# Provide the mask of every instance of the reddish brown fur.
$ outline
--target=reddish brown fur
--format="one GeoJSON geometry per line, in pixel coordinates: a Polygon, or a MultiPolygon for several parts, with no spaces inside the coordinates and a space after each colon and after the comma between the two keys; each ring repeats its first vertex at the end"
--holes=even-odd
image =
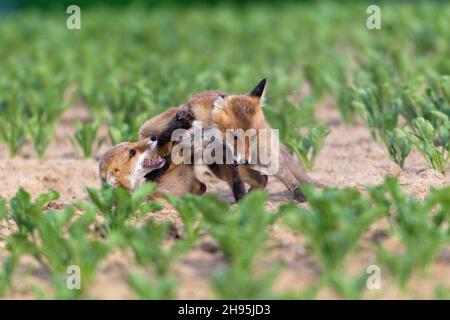
{"type": "MultiPolygon", "coordinates": [[[[263,90],[259,90],[259,96],[253,95],[254,89],[251,94],[241,95],[234,95],[225,93],[218,91],[211,91],[194,95],[186,104],[185,107],[191,108],[196,116],[196,119],[206,121],[206,126],[217,127],[225,135],[226,129],[244,129],[242,130],[255,129],[258,134],[260,129],[270,129],[270,125],[266,121],[262,110],[263,90]],[[223,98],[223,101],[219,107],[213,106],[218,98],[223,98]]],[[[286,147],[280,143],[280,163],[279,170],[275,176],[281,180],[290,191],[294,191],[301,184],[306,182],[311,183],[319,187],[325,186],[315,181],[306,174],[297,159],[289,153],[286,147]]],[[[240,166],[239,170],[242,177],[245,182],[249,183],[254,187],[264,187],[266,180],[260,178],[252,179],[248,177],[259,177],[254,171],[246,166],[240,166]]],[[[244,143],[245,150],[243,155],[247,157],[249,153],[249,143],[247,139],[244,143]]],[[[263,147],[270,148],[265,141],[258,141],[259,146],[264,145],[263,147]]],[[[220,172],[224,170],[216,170],[215,174],[223,174],[228,175],[220,172]]]]}
{"type": "Polygon", "coordinates": [[[110,181],[108,182],[114,186],[121,187],[131,190],[131,185],[129,176],[139,157],[148,147],[147,140],[142,140],[138,142],[123,142],[115,146],[106,152],[101,158],[99,166],[100,178],[105,182],[110,181]],[[136,156],[130,158],[129,156],[131,148],[136,150],[136,156]]]}
{"type": "MultiPolygon", "coordinates": [[[[260,129],[270,129],[269,125],[266,121],[262,109],[263,97],[265,82],[261,81],[250,94],[244,95],[234,95],[219,91],[210,91],[199,93],[194,95],[183,105],[178,110],[187,110],[194,114],[196,121],[202,121],[203,128],[208,128],[217,127],[226,138],[226,129],[243,129],[244,131],[250,129],[255,129],[257,134],[260,129]],[[223,99],[219,106],[215,104],[218,99],[223,99]]],[[[291,191],[295,194],[298,190],[298,186],[306,182],[320,187],[324,186],[310,178],[304,171],[297,158],[290,154],[285,146],[280,143],[280,164],[279,169],[275,176],[281,180],[286,186],[291,191]]],[[[267,182],[267,177],[259,172],[245,165],[239,165],[239,174],[246,183],[250,184],[252,188],[264,188],[267,182]]],[[[229,167],[225,165],[214,165],[209,167],[215,175],[233,185],[232,175],[229,167]]],[[[176,114],[176,110],[170,109],[170,113],[160,115],[163,120],[156,131],[167,126],[168,120],[176,114]]],[[[140,130],[140,137],[148,136],[148,128],[154,126],[147,121],[140,130]]],[[[245,150],[244,155],[246,158],[249,154],[249,143],[247,139],[244,143],[245,150]]],[[[267,142],[258,140],[258,144],[269,149],[270,147],[267,142]]]]}
{"type": "MultiPolygon", "coordinates": [[[[176,114],[179,109],[174,107],[172,107],[146,121],[140,128],[138,133],[139,139],[143,139],[153,137],[151,136],[158,137],[163,130],[167,128],[169,122],[176,114]]],[[[160,153],[165,156],[170,154],[172,147],[172,143],[169,143],[160,148],[160,153]]]]}
{"type": "MultiPolygon", "coordinates": [[[[139,138],[145,138],[154,135],[159,136],[169,124],[170,120],[174,117],[178,110],[181,110],[190,108],[189,103],[196,107],[197,113],[201,120],[205,122],[211,121],[210,117],[211,113],[211,106],[214,101],[216,96],[220,94],[220,92],[207,92],[192,96],[188,103],[177,109],[176,108],[172,108],[145,122],[139,131],[139,138]],[[210,114],[205,117],[201,116],[206,114],[210,114]]],[[[218,169],[213,169],[216,165],[210,167],[217,177],[227,182],[233,190],[236,180],[232,172],[237,170],[226,165],[217,165],[218,169]]],[[[180,178],[179,181],[184,181],[184,178],[180,178]]],[[[254,180],[249,179],[252,183],[254,180]]],[[[172,187],[176,188],[177,184],[172,187]]],[[[247,176],[251,176],[251,174],[247,174],[247,176]]],[[[203,186],[199,187],[203,190],[203,186]]],[[[239,174],[241,169],[239,167],[239,174]]],[[[196,120],[200,120],[197,117],[196,120]]],[[[254,186],[254,183],[250,185],[254,186]]]]}
{"type": "MultiPolygon", "coordinates": [[[[169,167],[165,173],[154,181],[158,183],[158,190],[164,194],[182,195],[189,192],[195,194],[203,194],[206,190],[206,186],[201,182],[195,178],[194,169],[194,165],[176,165],[171,163],[169,167]]],[[[154,136],[158,137],[167,127],[170,121],[176,114],[179,109],[173,107],[153,117],[145,122],[139,129],[139,138],[142,139],[148,138],[154,136]]],[[[170,155],[174,144],[171,142],[159,148],[158,152],[164,156],[170,155]]]]}
{"type": "MultiPolygon", "coordinates": [[[[129,177],[134,165],[136,165],[136,160],[143,151],[142,145],[148,140],[144,139],[137,143],[125,142],[117,145],[105,153],[100,162],[100,177],[105,182],[109,181],[114,182],[113,187],[122,187],[130,191],[131,187],[129,177]],[[139,153],[134,157],[129,160],[129,152],[134,147],[139,153]]],[[[185,165],[178,165],[170,164],[169,168],[160,176],[154,181],[158,186],[157,196],[169,194],[179,196],[181,196],[187,193],[202,194],[206,191],[206,186],[201,182],[197,180],[194,173],[193,166],[185,165]]],[[[157,152],[152,156],[156,157],[161,154],[157,152]]]]}
{"type": "MultiPolygon", "coordinates": [[[[117,145],[105,153],[100,162],[100,176],[103,181],[109,180],[115,182],[115,186],[122,187],[131,190],[129,176],[134,165],[139,156],[144,152],[147,147],[146,142],[153,136],[158,136],[166,127],[178,110],[177,108],[170,108],[164,112],[148,120],[141,127],[139,131],[140,141],[135,143],[125,142],[117,145]],[[131,148],[135,148],[137,152],[136,156],[130,159],[129,154],[131,148]]],[[[172,162],[164,173],[154,180],[158,185],[158,195],[170,194],[180,196],[184,195],[185,193],[202,194],[206,191],[206,186],[195,177],[194,168],[192,165],[174,165],[172,162]]],[[[170,155],[173,146],[172,142],[155,150],[153,157],[170,155]]]]}

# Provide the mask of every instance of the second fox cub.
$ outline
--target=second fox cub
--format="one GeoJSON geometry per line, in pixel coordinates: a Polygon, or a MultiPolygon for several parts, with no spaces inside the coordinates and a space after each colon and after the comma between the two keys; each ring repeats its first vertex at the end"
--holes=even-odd
{"type": "Polygon", "coordinates": [[[186,194],[184,193],[202,194],[206,191],[206,187],[203,183],[196,179],[193,167],[188,165],[175,165],[166,157],[160,151],[156,146],[156,142],[149,139],[143,139],[138,142],[123,142],[115,146],[106,152],[102,157],[100,161],[99,168],[100,178],[113,187],[122,187],[132,192],[145,182],[150,181],[155,182],[158,186],[157,196],[169,194],[179,196],[186,194]]]}
{"type": "MultiPolygon", "coordinates": [[[[262,79],[248,94],[238,95],[230,94],[219,91],[212,91],[196,94],[191,97],[186,104],[180,107],[180,111],[177,115],[178,118],[183,117],[192,118],[202,122],[204,127],[216,127],[225,135],[227,129],[241,129],[245,131],[249,129],[255,129],[258,138],[260,129],[265,129],[269,131],[271,128],[265,119],[262,108],[264,103],[264,98],[266,86],[266,79],[262,79]]],[[[310,183],[318,187],[323,187],[325,186],[315,181],[306,174],[297,158],[289,153],[286,147],[280,143],[279,158],[279,170],[274,174],[293,194],[294,199],[300,202],[305,202],[306,198],[299,186],[305,183],[310,183]]],[[[264,188],[267,182],[267,177],[259,172],[264,172],[264,167],[258,159],[255,164],[245,164],[239,167],[239,171],[244,181],[255,187],[264,188]]],[[[249,140],[244,137],[243,141],[239,141],[240,137],[235,135],[234,148],[239,144],[244,145],[244,151],[241,155],[245,160],[244,164],[256,159],[250,159],[249,140]]],[[[270,149],[265,139],[258,139],[258,149],[262,148],[270,149]]]]}

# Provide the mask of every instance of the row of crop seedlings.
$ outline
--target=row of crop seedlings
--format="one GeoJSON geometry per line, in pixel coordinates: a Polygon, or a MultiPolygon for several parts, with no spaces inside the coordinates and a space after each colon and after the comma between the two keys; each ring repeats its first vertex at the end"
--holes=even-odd
{"type": "MultiPolygon", "coordinates": [[[[448,49],[446,15],[450,7],[425,4],[414,6],[383,6],[383,20],[389,31],[380,35],[360,26],[359,21],[351,18],[365,9],[362,5],[330,6],[252,7],[239,11],[243,18],[237,20],[235,9],[206,11],[208,19],[200,19],[197,10],[149,12],[134,7],[123,12],[86,10],[83,32],[78,33],[59,28],[60,18],[56,13],[48,13],[44,22],[36,12],[21,13],[14,19],[2,21],[0,35],[6,49],[2,54],[2,72],[0,76],[0,140],[8,145],[9,155],[15,155],[27,139],[31,140],[38,156],[42,157],[53,135],[55,121],[64,109],[79,99],[88,107],[93,121],[78,123],[72,140],[85,157],[94,153],[97,133],[102,123],[107,125],[109,140],[113,143],[135,139],[138,125],[162,109],[182,103],[192,93],[209,89],[243,92],[264,75],[269,78],[268,104],[273,110],[267,110],[269,120],[280,130],[282,141],[299,157],[306,168],[311,168],[327,131],[323,126],[309,125],[311,132],[301,136],[292,129],[304,120],[287,118],[286,112],[295,112],[295,118],[302,117],[300,110],[307,101],[294,108],[286,106],[285,97],[300,94],[303,100],[305,96],[299,85],[310,86],[312,98],[330,95],[337,105],[344,120],[351,121],[355,110],[367,109],[368,118],[381,118],[373,101],[380,93],[377,103],[383,103],[382,110],[396,110],[400,98],[402,111],[409,104],[434,104],[436,109],[445,111],[445,81],[440,87],[436,84],[439,74],[448,74],[450,67],[447,57],[448,49]],[[417,91],[410,79],[418,75],[423,77],[435,93],[425,94],[420,86],[418,93],[410,94],[402,85],[410,86],[410,91],[417,91]],[[354,88],[345,87],[350,75],[364,68],[370,75],[354,77],[354,88]],[[311,28],[321,29],[316,33],[311,33],[308,28],[298,28],[298,20],[307,21],[311,28]],[[385,64],[393,64],[386,80],[382,74],[385,64]],[[171,30],[171,37],[160,37],[158,30],[171,30]],[[70,98],[63,96],[72,85],[76,88],[70,98]],[[115,37],[104,37],[104,30],[109,30],[115,37]],[[267,21],[273,21],[279,28],[270,28],[267,21]],[[240,21],[249,22],[254,27],[246,28],[240,21]],[[379,59],[369,60],[381,52],[379,59]],[[394,101],[386,101],[392,93],[394,101]]],[[[434,151],[426,151],[439,171],[445,164],[445,159],[437,159],[434,151]]],[[[389,127],[391,141],[405,141],[399,131],[389,127]]],[[[394,153],[399,164],[408,150],[407,145],[394,153]]],[[[419,114],[436,128],[439,124],[427,114],[419,114]]],[[[380,119],[370,119],[370,126],[377,126],[380,119]]],[[[411,123],[411,130],[422,125],[411,123]]]]}
{"type": "Polygon", "coordinates": [[[385,144],[392,160],[402,168],[406,159],[414,146],[420,152],[429,166],[438,171],[444,173],[449,163],[450,141],[450,76],[442,76],[438,84],[435,88],[412,84],[398,85],[389,80],[388,76],[379,69],[371,74],[374,78],[372,82],[366,85],[352,87],[353,99],[350,106],[364,119],[365,124],[370,130],[373,138],[385,144]]]}
{"type": "MultiPolygon", "coordinates": [[[[407,289],[412,275],[424,276],[444,246],[450,245],[450,202],[448,197],[450,187],[430,190],[423,202],[404,194],[396,178],[387,178],[380,186],[371,186],[363,193],[352,188],[324,190],[320,192],[311,187],[304,189],[311,203],[307,209],[292,203],[284,204],[275,211],[267,211],[264,205],[268,195],[263,191],[251,192],[237,207],[221,201],[214,195],[199,196],[187,195],[183,198],[169,197],[169,203],[174,206],[180,215],[183,226],[182,238],[169,240],[169,222],[152,219],[152,213],[163,208],[160,202],[147,200],[149,194],[155,191],[155,184],[146,184],[132,194],[122,189],[113,189],[105,185],[101,189],[87,188],[91,201],[77,201],[62,210],[49,209],[47,204],[58,199],[58,193],[53,191],[39,196],[33,201],[28,193],[21,188],[11,200],[0,200],[0,223],[8,227],[9,232],[0,240],[6,242],[6,252],[1,256],[0,275],[0,295],[7,295],[15,292],[18,277],[23,281],[27,273],[19,273],[17,268],[23,256],[32,257],[49,276],[51,293],[36,287],[32,291],[40,298],[77,298],[86,297],[101,264],[113,251],[132,252],[135,266],[124,273],[130,289],[137,297],[145,299],[176,298],[179,279],[174,277],[173,268],[190,251],[194,249],[205,232],[210,234],[227,262],[215,270],[209,281],[217,298],[312,298],[326,288],[343,298],[362,298],[366,292],[368,275],[365,265],[359,274],[348,274],[347,264],[361,252],[361,237],[376,223],[383,220],[389,224],[388,235],[401,244],[400,249],[393,249],[382,241],[377,241],[373,246],[378,265],[383,269],[384,284],[388,273],[400,289],[407,289]],[[295,232],[306,236],[306,249],[312,256],[319,271],[312,286],[279,293],[273,286],[284,267],[280,262],[267,266],[263,272],[254,273],[264,253],[270,250],[266,241],[274,223],[284,224],[295,232]],[[66,268],[74,265],[81,269],[81,290],[68,290],[66,268]]],[[[436,284],[436,293],[445,294],[445,289],[436,284]]]]}

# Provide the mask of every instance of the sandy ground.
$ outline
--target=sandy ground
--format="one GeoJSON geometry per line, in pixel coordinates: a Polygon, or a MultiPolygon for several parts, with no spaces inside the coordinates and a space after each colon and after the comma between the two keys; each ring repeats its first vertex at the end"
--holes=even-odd
{"type": "MultiPolygon", "coordinates": [[[[441,187],[450,184],[450,174],[443,175],[428,168],[420,155],[415,151],[408,157],[403,172],[391,161],[384,147],[372,141],[369,132],[362,125],[346,126],[341,124],[336,110],[325,103],[317,111],[317,117],[327,123],[331,131],[311,173],[312,177],[330,186],[364,188],[367,184],[379,184],[387,174],[397,176],[405,191],[421,199],[431,186],[441,187]]],[[[98,156],[110,146],[106,143],[95,154],[94,159],[81,159],[67,139],[74,131],[74,120],[89,116],[82,106],[77,106],[66,111],[55,130],[55,137],[48,149],[44,160],[37,160],[30,144],[26,144],[18,157],[9,158],[5,146],[0,144],[0,197],[7,198],[13,197],[19,187],[23,187],[34,196],[53,188],[62,195],[56,204],[68,204],[75,199],[86,199],[85,187],[90,186],[99,187],[98,168],[98,156]]],[[[277,224],[269,232],[268,246],[272,249],[259,259],[258,268],[262,269],[275,263],[281,263],[282,269],[275,283],[275,291],[281,292],[290,291],[300,293],[318,277],[318,268],[305,245],[305,238],[294,233],[285,227],[277,224]]],[[[179,279],[178,298],[213,298],[213,293],[209,285],[210,278],[216,268],[226,263],[222,255],[216,250],[211,250],[215,243],[205,234],[194,249],[175,265],[174,274],[179,279]]],[[[433,298],[437,285],[450,290],[450,247],[445,247],[425,277],[415,276],[406,291],[399,291],[386,271],[382,270],[382,290],[366,291],[365,298],[433,298]]],[[[130,259],[119,252],[113,252],[101,266],[89,293],[93,298],[110,299],[134,298],[127,286],[124,276],[130,267],[130,259]]],[[[350,260],[348,273],[362,273],[370,264],[375,264],[374,239],[386,234],[387,226],[381,222],[371,228],[363,238],[360,253],[350,260]]],[[[37,284],[45,289],[49,287],[48,278],[44,271],[35,270],[25,278],[18,275],[15,280],[15,290],[6,298],[27,299],[36,297],[30,289],[30,283],[37,284]]],[[[281,183],[271,178],[268,185],[270,196],[267,206],[272,209],[291,198],[281,183]]],[[[231,201],[232,195],[226,184],[204,172],[199,175],[207,184],[209,192],[218,192],[224,200],[231,201]]],[[[158,216],[172,220],[179,226],[177,214],[172,208],[166,208],[158,216]]],[[[24,259],[19,270],[19,274],[36,265],[31,259],[24,259]]],[[[326,289],[319,293],[318,298],[335,298],[332,292],[326,289]]],[[[0,225],[0,237],[9,233],[5,226],[0,225]]],[[[0,253],[4,248],[4,242],[0,241],[0,253]]],[[[103,127],[99,136],[107,135],[103,127]]]]}

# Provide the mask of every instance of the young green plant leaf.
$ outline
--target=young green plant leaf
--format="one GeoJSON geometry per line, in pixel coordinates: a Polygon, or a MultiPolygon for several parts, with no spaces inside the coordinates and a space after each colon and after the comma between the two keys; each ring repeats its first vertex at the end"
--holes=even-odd
{"type": "MultiPolygon", "coordinates": [[[[89,122],[83,123],[79,121],[76,124],[76,130],[74,138],[70,137],[73,145],[78,145],[81,149],[83,156],[86,158],[91,156],[93,152],[94,143],[96,139],[98,130],[101,123],[99,119],[89,122]]],[[[103,142],[103,140],[99,140],[97,144],[98,149],[103,142]]]]}
{"type": "Polygon", "coordinates": [[[403,130],[396,128],[391,131],[387,131],[386,135],[387,137],[387,145],[390,157],[396,164],[403,168],[405,160],[410,153],[413,147],[412,142],[408,138],[407,134],[403,130]]]}

